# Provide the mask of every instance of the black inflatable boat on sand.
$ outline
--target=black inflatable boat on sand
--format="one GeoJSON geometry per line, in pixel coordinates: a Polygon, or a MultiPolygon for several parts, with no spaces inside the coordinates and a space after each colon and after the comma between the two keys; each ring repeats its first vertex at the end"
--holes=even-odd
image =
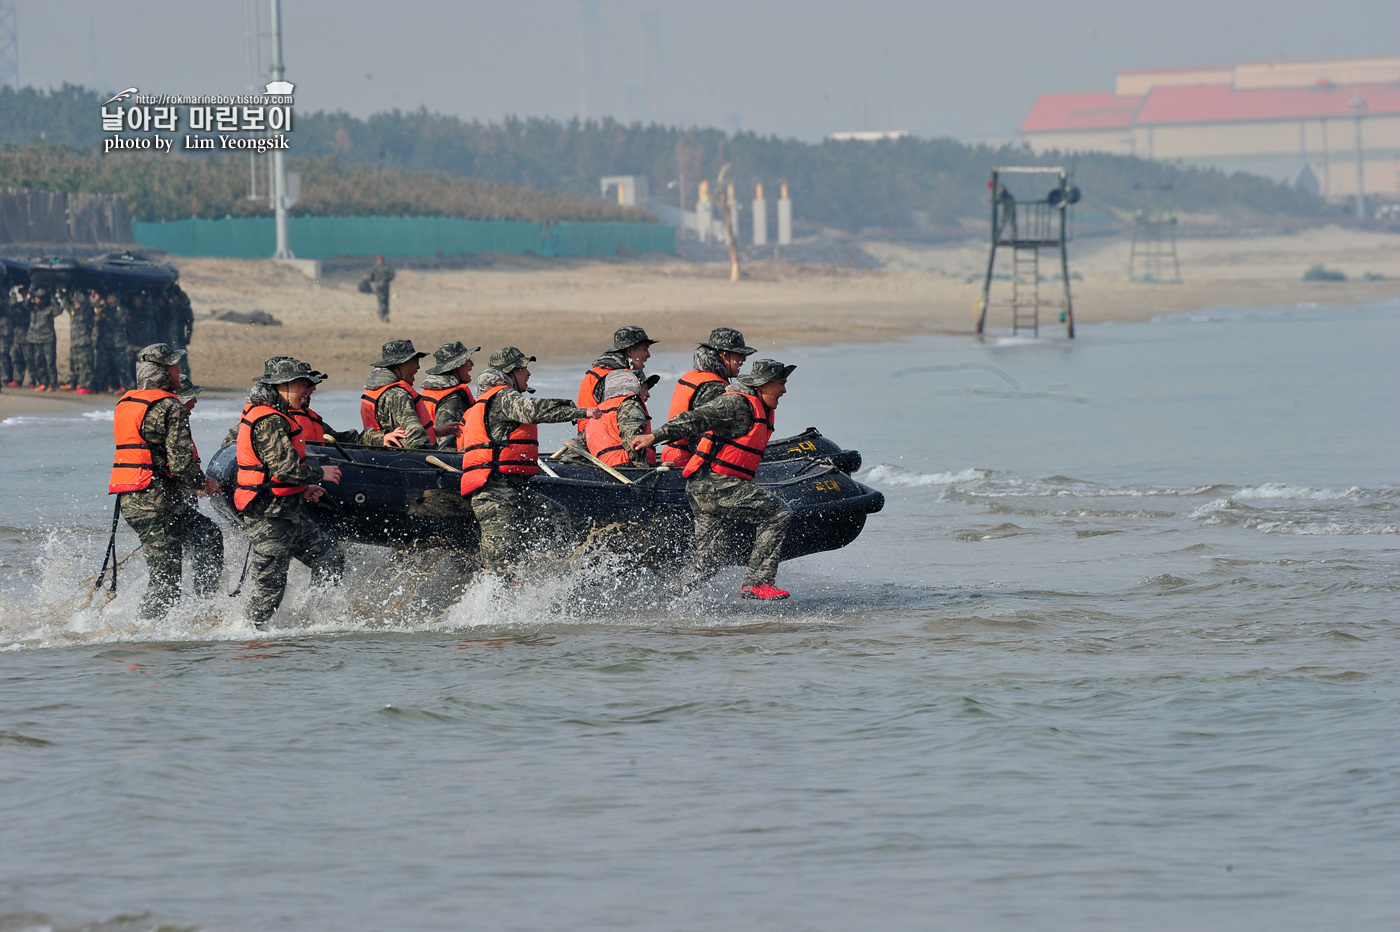
{"type": "MultiPolygon", "coordinates": [[[[342,468],[341,482],[327,485],[325,496],[311,507],[317,521],[337,540],[400,548],[445,547],[475,551],[479,533],[471,511],[460,494],[459,454],[429,450],[403,451],[389,448],[309,444],[307,461],[342,468]]],[[[861,464],[860,453],[840,448],[811,427],[801,434],[770,443],[755,480],[788,503],[795,513],[783,549],[783,560],[840,548],[857,539],[868,515],[882,510],[884,496],[851,477],[861,464]]],[[[693,524],[680,470],[622,467],[617,470],[627,483],[593,465],[545,459],[531,486],[566,507],[575,519],[598,528],[613,526],[630,550],[640,543],[662,560],[681,560],[689,544],[693,524]]],[[[231,443],[217,451],[206,471],[229,491],[213,499],[216,508],[233,519],[232,491],[236,469],[236,447],[231,443]]],[[[752,531],[735,535],[729,546],[731,562],[744,562],[752,542],[752,531]]]]}
{"type": "Polygon", "coordinates": [[[81,259],[54,256],[23,259],[0,257],[8,284],[29,286],[51,290],[61,287],[92,288],[102,291],[115,290],[124,293],[142,291],[157,292],[178,281],[179,273],[173,265],[154,261],[141,254],[122,252],[81,259]]]}

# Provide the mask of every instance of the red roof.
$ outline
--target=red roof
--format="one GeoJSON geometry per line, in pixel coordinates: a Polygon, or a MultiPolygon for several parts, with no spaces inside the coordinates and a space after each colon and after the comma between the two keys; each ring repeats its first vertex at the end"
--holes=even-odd
{"type": "Polygon", "coordinates": [[[1137,112],[1135,124],[1158,124],[1290,120],[1325,117],[1345,117],[1350,115],[1349,102],[1358,95],[1366,103],[1368,115],[1400,114],[1400,84],[1363,84],[1359,85],[1320,85],[1297,88],[1268,88],[1237,90],[1227,85],[1167,86],[1153,88],[1137,112]]]}
{"type": "Polygon", "coordinates": [[[1020,132],[1035,132],[1077,130],[1128,129],[1131,125],[1143,97],[1119,97],[1110,92],[1041,95],[1020,127],[1020,132]]]}

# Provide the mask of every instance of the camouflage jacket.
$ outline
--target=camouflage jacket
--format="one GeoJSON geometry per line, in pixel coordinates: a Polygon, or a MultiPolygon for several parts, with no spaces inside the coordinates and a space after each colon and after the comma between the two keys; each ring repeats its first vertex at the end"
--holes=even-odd
{"type": "MultiPolygon", "coordinates": [[[[617,423],[620,438],[625,447],[634,437],[646,434],[649,415],[646,406],[638,396],[629,396],[619,407],[617,413],[617,423]]],[[[647,458],[647,450],[634,451],[628,450],[632,465],[645,467],[651,465],[647,458]]]]}
{"type": "MultiPolygon", "coordinates": [[[[271,473],[283,481],[295,484],[317,484],[323,477],[323,470],[318,466],[308,464],[299,456],[293,446],[287,422],[281,418],[267,417],[257,422],[253,429],[251,438],[254,452],[271,473]]],[[[304,499],[299,496],[275,496],[262,491],[244,512],[245,517],[271,516],[276,517],[299,517],[304,506],[304,499]]],[[[249,394],[248,402],[271,406],[284,413],[288,412],[287,405],[275,390],[259,384],[249,394]]]]}
{"type": "MultiPolygon", "coordinates": [[[[152,464],[157,477],[147,489],[137,493],[128,493],[141,509],[178,512],[192,503],[192,493],[205,485],[205,477],[195,450],[189,424],[189,412],[176,398],[163,398],[149,406],[140,426],[140,435],[151,447],[152,464]]],[[[171,389],[167,378],[162,382],[142,382],[142,389],[171,389]]]]}
{"type": "Polygon", "coordinates": [[[512,387],[507,387],[493,396],[487,412],[486,425],[488,436],[495,442],[501,443],[522,423],[531,424],[562,423],[586,418],[586,412],[565,399],[535,398],[523,394],[512,387]]]}
{"type": "MultiPolygon", "coordinates": [[[[466,399],[462,394],[458,393],[444,399],[437,407],[434,422],[439,434],[439,447],[445,449],[455,448],[457,439],[455,431],[449,433],[448,428],[454,428],[462,422],[467,408],[466,399]]],[[[448,389],[463,385],[454,374],[428,376],[423,382],[422,389],[448,389]]]]}
{"type": "Polygon", "coordinates": [[[95,317],[91,302],[86,294],[78,294],[69,298],[67,302],[67,309],[71,317],[70,326],[70,343],[78,345],[86,345],[91,343],[94,335],[95,317]]]}
{"type": "Polygon", "coordinates": [[[688,412],[681,413],[654,432],[657,443],[686,438],[695,441],[706,432],[713,432],[717,440],[730,440],[743,436],[753,427],[754,419],[752,404],[743,396],[757,397],[754,391],[736,383],[715,400],[688,412]]]}
{"type": "MultiPolygon", "coordinates": [[[[428,437],[424,426],[418,416],[412,398],[401,388],[392,388],[380,395],[376,405],[376,419],[383,431],[387,432],[401,427],[405,429],[403,444],[404,449],[427,449],[435,447],[428,437]]],[[[399,380],[393,372],[387,369],[374,368],[365,386],[367,390],[383,387],[399,380]]]]}
{"type": "Polygon", "coordinates": [[[61,304],[54,298],[47,298],[38,302],[31,300],[29,304],[29,318],[27,338],[29,343],[42,343],[55,340],[56,336],[54,325],[54,317],[63,312],[61,304]]]}
{"type": "Polygon", "coordinates": [[[368,274],[368,278],[375,290],[387,291],[396,274],[394,269],[387,264],[375,263],[368,274]]]}

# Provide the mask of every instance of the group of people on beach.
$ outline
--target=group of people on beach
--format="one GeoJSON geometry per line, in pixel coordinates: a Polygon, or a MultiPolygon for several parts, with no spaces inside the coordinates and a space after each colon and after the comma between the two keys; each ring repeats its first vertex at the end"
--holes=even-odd
{"type": "MultiPolygon", "coordinates": [[[[574,522],[563,506],[531,487],[530,479],[539,473],[538,424],[576,422],[570,456],[608,470],[624,467],[681,469],[695,523],[693,556],[682,591],[714,575],[726,526],[739,522],[755,525],[755,540],[741,588],[741,597],[772,601],[790,595],[773,584],[792,509],[753,481],[773,430],[775,412],[794,366],[763,358],[739,374],[754,350],[734,328],[716,327],[694,352],[693,365],[676,383],[666,423],[653,430],[647,403],[659,377],[644,373],[653,341],[640,326],[625,326],[584,375],[575,400],[531,397],[529,364],[537,360],[511,345],[494,352],[471,390],[474,349],[454,340],[437,347],[421,388],[414,387],[425,354],[404,338],[385,343],[360,396],[361,429],[335,431],[309,404],[325,374],[292,356],[271,356],[253,382],[238,424],[223,442],[236,444],[237,475],[231,498],[250,540],[250,593],[245,612],[255,627],[265,626],[282,601],[291,559],[307,564],[317,582],[335,582],[344,572],[342,547],[318,526],[307,507],[341,480],[341,468],[307,461],[307,444],[335,443],[460,452],[461,490],[479,526],[482,568],[514,582],[530,548],[574,522]]],[[[158,342],[139,352],[134,384],[117,403],[114,425],[116,453],[108,492],[119,495],[117,509],[141,539],[150,573],[141,616],[162,617],[180,596],[182,553],[190,551],[196,594],[211,594],[223,569],[223,542],[218,526],[198,511],[196,497],[226,491],[204,473],[189,430],[189,414],[202,390],[180,374],[185,350],[158,342]]]]}
{"type": "MultiPolygon", "coordinates": [[[[189,298],[176,282],[151,291],[70,287],[45,288],[32,285],[4,286],[0,277],[0,386],[33,388],[39,391],[74,391],[80,395],[111,391],[125,392],[128,386],[136,385],[136,359],[141,347],[160,341],[177,348],[187,346],[195,324],[189,298]],[[66,314],[70,317],[68,373],[60,378],[54,319],[66,314]]],[[[188,374],[188,363],[182,359],[181,370],[188,374]]]]}

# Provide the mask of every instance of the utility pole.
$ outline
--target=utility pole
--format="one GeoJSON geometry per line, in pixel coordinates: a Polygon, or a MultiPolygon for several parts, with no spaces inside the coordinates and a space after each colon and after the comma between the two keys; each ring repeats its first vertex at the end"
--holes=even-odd
{"type": "MultiPolygon", "coordinates": [[[[288,243],[287,206],[287,182],[284,153],[281,149],[273,149],[275,223],[276,227],[276,250],[273,259],[290,259],[294,257],[288,243]]],[[[273,80],[279,82],[284,81],[284,68],[280,22],[280,0],[270,0],[273,54],[273,80]]]]}
{"type": "Polygon", "coordinates": [[[1367,110],[1366,103],[1360,96],[1359,92],[1348,102],[1348,107],[1355,120],[1356,176],[1357,187],[1356,198],[1356,215],[1358,219],[1366,219],[1366,211],[1364,197],[1364,182],[1362,128],[1362,120],[1367,110]]]}

